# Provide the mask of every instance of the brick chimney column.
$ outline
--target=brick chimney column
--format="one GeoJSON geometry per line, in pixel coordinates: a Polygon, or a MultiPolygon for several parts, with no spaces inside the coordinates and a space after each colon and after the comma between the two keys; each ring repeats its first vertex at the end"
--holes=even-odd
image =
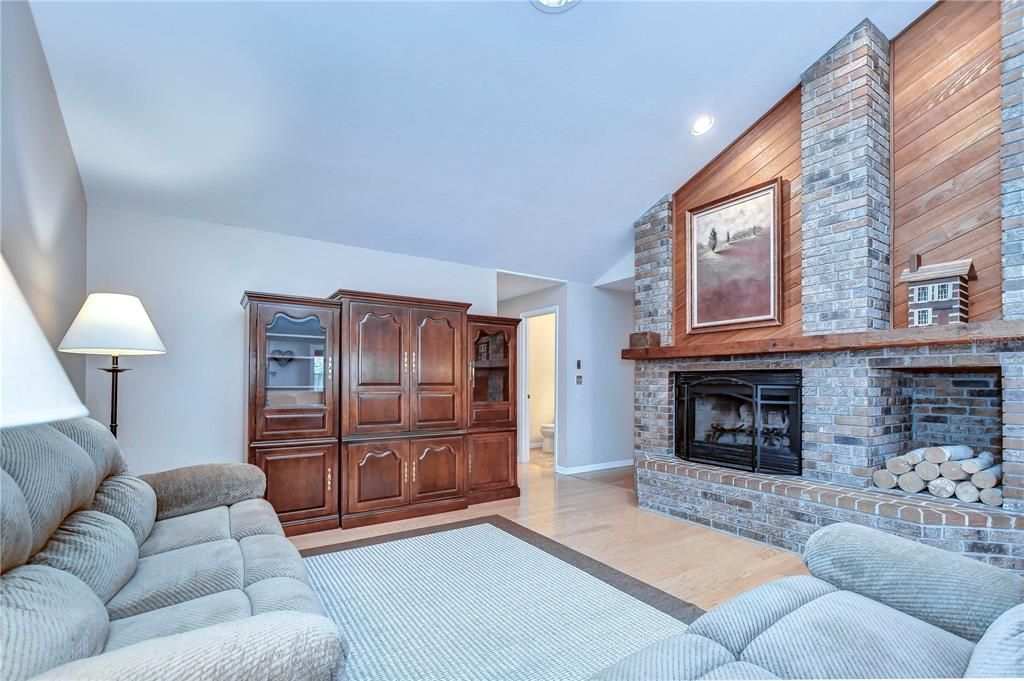
{"type": "Polygon", "coordinates": [[[667,195],[662,198],[634,223],[635,282],[634,287],[634,331],[639,332],[656,332],[660,334],[662,345],[673,345],[674,280],[673,275],[673,218],[671,198],[667,195]]]}
{"type": "Polygon", "coordinates": [[[803,332],[808,335],[888,329],[891,324],[891,271],[890,258],[891,224],[889,166],[890,147],[888,39],[866,18],[802,75],[802,278],[803,332]]]}

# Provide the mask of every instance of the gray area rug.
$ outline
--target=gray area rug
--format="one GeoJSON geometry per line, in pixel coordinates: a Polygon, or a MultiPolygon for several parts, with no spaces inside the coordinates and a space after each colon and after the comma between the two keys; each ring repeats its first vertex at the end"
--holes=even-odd
{"type": "Polygon", "coordinates": [[[312,587],[320,597],[327,615],[336,622],[352,646],[345,676],[348,681],[412,681],[488,679],[517,680],[581,680],[648,644],[683,632],[702,610],[500,517],[491,517],[304,551],[312,587]]]}

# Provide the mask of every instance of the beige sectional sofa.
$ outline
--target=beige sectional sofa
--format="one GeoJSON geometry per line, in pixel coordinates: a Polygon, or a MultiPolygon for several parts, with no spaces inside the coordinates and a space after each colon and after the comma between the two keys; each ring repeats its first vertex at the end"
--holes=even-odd
{"type": "Polygon", "coordinates": [[[953,553],[859,525],[837,523],[818,530],[810,539],[803,557],[811,575],[788,577],[759,586],[720,605],[696,620],[684,634],[652,644],[595,675],[591,681],[687,681],[702,679],[1024,678],[1024,576],[953,553]]]}
{"type": "Polygon", "coordinates": [[[2,617],[2,655],[0,673],[3,679],[335,679],[341,676],[346,654],[345,641],[333,623],[322,615],[317,596],[309,588],[302,559],[283,533],[272,507],[262,498],[266,481],[260,469],[243,463],[194,466],[136,478],[128,474],[116,439],[97,421],[83,418],[51,424],[0,430],[0,513],[2,617]]]}

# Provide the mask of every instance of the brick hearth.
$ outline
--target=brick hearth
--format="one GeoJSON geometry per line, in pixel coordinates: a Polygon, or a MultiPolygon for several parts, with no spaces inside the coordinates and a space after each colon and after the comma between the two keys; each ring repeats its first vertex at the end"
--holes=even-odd
{"type": "Polygon", "coordinates": [[[970,505],[922,496],[822,483],[800,478],[739,472],[652,455],[636,455],[636,481],[639,504],[645,508],[799,553],[812,533],[821,527],[836,522],[850,522],[877,528],[924,543],[960,553],[999,566],[1024,572],[1024,515],[1007,513],[975,504],[970,505]]]}

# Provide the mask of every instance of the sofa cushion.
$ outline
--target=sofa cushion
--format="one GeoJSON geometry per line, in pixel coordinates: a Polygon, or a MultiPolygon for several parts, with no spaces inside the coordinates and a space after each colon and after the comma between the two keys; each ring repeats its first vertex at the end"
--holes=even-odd
{"type": "Polygon", "coordinates": [[[44,565],[25,565],[13,569],[0,577],[0,598],[4,606],[0,609],[0,630],[2,637],[0,665],[5,681],[20,681],[56,666],[101,652],[109,629],[107,614],[100,600],[85,583],[71,574],[44,565]]]}
{"type": "Polygon", "coordinates": [[[140,548],[140,556],[149,556],[164,552],[207,542],[230,539],[229,512],[226,505],[198,512],[157,521],[148,539],[140,548]]]}
{"type": "Polygon", "coordinates": [[[125,462],[120,448],[115,437],[110,431],[108,427],[89,417],[83,417],[49,424],[54,428],[66,436],[81,447],[89,456],[93,463],[97,481],[101,481],[109,476],[123,473],[125,469],[125,462]]]}
{"type": "Polygon", "coordinates": [[[163,519],[184,515],[223,505],[230,505],[245,500],[261,498],[266,490],[266,478],[261,469],[253,465],[235,463],[231,464],[199,464],[141,476],[156,492],[158,504],[157,519],[163,519]]]}
{"type": "Polygon", "coordinates": [[[817,598],[838,590],[833,585],[811,576],[795,576],[778,580],[741,594],[718,606],[694,621],[686,633],[705,636],[723,645],[738,658],[752,641],[780,619],[817,598]]]}
{"type": "Polygon", "coordinates": [[[0,468],[0,573],[5,572],[9,569],[23,564],[28,560],[32,546],[32,526],[26,500],[14,480],[0,468]]]}
{"type": "Polygon", "coordinates": [[[113,475],[102,481],[96,491],[91,508],[119,519],[129,527],[135,536],[137,545],[141,545],[148,537],[153,527],[156,514],[156,497],[151,487],[139,478],[126,475],[113,475]]]}
{"type": "Polygon", "coordinates": [[[890,607],[809,576],[788,577],[748,591],[719,606],[696,620],[685,634],[662,641],[623,660],[593,677],[602,681],[653,679],[676,681],[703,678],[740,679],[781,678],[943,678],[963,676],[974,647],[974,643],[890,607]]]}
{"type": "Polygon", "coordinates": [[[155,638],[52,669],[32,681],[157,681],[166,679],[196,681],[241,680],[246,681],[340,681],[344,676],[344,663],[348,652],[346,643],[333,622],[325,617],[301,613],[269,613],[263,615],[217,624],[171,636],[155,638]]]}
{"type": "Polygon", "coordinates": [[[35,554],[31,560],[32,564],[42,564],[68,572],[85,582],[105,604],[133,576],[138,560],[138,547],[132,531],[122,522],[116,518],[93,510],[75,512],[65,520],[42,550],[35,554]]]}
{"type": "Polygon", "coordinates": [[[880,602],[974,642],[978,641],[992,622],[1008,609],[1024,601],[1024,576],[945,550],[851,523],[835,523],[816,531],[808,541],[803,559],[812,574],[838,587],[880,602]],[[977,597],[978,584],[986,584],[986,598],[977,597]]]}
{"type": "MultiPolygon", "coordinates": [[[[719,643],[703,636],[686,633],[657,642],[623,659],[592,677],[593,681],[687,681],[701,678],[719,668],[736,662],[735,654],[719,643]]],[[[764,678],[772,678],[766,671],[764,678]]]]}
{"type": "Polygon", "coordinates": [[[109,651],[152,638],[176,634],[207,626],[244,618],[251,615],[250,600],[242,590],[231,589],[111,622],[110,631],[104,651],[109,651]]]}
{"type": "Polygon", "coordinates": [[[780,618],[749,643],[738,659],[763,667],[782,678],[946,678],[963,676],[974,647],[973,643],[893,608],[849,591],[836,591],[812,600],[780,618]]]}
{"type": "Polygon", "coordinates": [[[306,583],[289,577],[274,577],[258,581],[245,588],[245,592],[249,599],[253,615],[276,611],[294,611],[318,614],[322,614],[322,609],[318,598],[306,583]]]}
{"type": "Polygon", "coordinates": [[[244,538],[239,542],[244,564],[244,586],[248,587],[255,582],[274,577],[289,577],[308,584],[305,566],[298,551],[292,543],[283,537],[275,535],[258,535],[244,538]]]}
{"type": "Polygon", "coordinates": [[[42,548],[50,536],[70,513],[89,506],[97,486],[96,475],[92,460],[82,448],[48,424],[0,429],[0,468],[7,472],[19,488],[25,498],[32,529],[32,554],[42,548]]]}
{"type": "Polygon", "coordinates": [[[200,544],[141,558],[134,576],[106,605],[111,619],[120,619],[165,607],[225,590],[242,588],[243,568],[242,558],[238,543],[230,539],[200,544]]]}
{"type": "Polygon", "coordinates": [[[1008,610],[993,622],[977,644],[965,673],[966,678],[988,678],[999,677],[1020,678],[1024,677],[1024,603],[1008,610]]]}
{"type": "Polygon", "coordinates": [[[754,664],[740,661],[725,664],[712,670],[700,677],[701,681],[710,681],[715,680],[730,681],[769,679],[776,679],[780,678],[767,670],[754,664]]]}
{"type": "Polygon", "coordinates": [[[249,499],[234,504],[229,507],[230,517],[230,529],[232,538],[239,540],[244,537],[263,534],[285,535],[272,505],[264,499],[259,499],[249,499]]]}

